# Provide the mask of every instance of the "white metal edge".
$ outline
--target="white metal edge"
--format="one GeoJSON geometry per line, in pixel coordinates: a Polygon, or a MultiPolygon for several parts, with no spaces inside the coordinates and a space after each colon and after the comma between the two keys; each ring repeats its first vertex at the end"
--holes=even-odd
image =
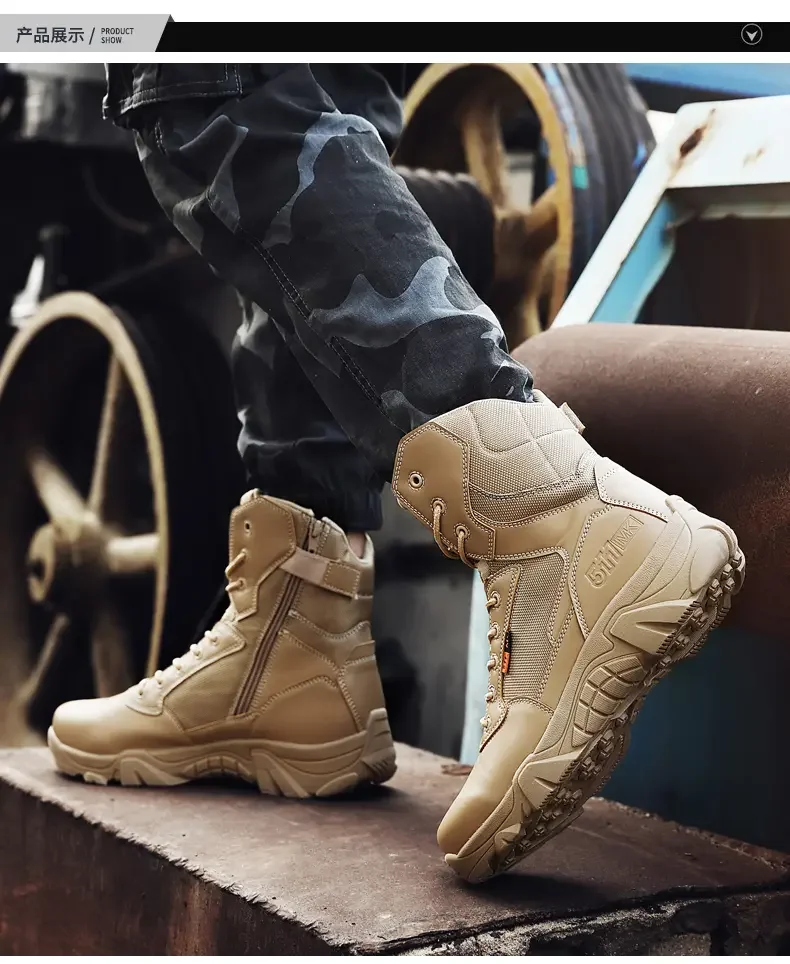
{"type": "Polygon", "coordinates": [[[687,104],[679,110],[671,128],[658,144],[554,321],[553,327],[584,324],[590,321],[621,267],[676,174],[679,167],[684,161],[680,154],[681,145],[709,118],[711,110],[734,102],[687,104]]]}
{"type": "Polygon", "coordinates": [[[707,105],[707,116],[703,118],[699,142],[676,169],[669,185],[672,189],[702,188],[781,184],[790,183],[790,96],[784,95],[719,102],[707,105]]]}

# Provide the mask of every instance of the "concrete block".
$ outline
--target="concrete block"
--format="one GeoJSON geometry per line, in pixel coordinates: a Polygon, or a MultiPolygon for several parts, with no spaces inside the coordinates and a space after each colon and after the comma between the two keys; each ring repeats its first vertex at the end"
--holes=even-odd
{"type": "Polygon", "coordinates": [[[578,822],[513,872],[478,888],[465,885],[444,865],[435,843],[435,828],[464,778],[452,761],[399,745],[399,772],[389,786],[346,799],[305,802],[263,797],[255,789],[215,783],[167,789],[90,786],[55,774],[46,749],[0,750],[0,954],[72,954],[465,953],[689,953],[785,953],[790,949],[790,858],[695,832],[609,802],[593,799],[578,822]]]}

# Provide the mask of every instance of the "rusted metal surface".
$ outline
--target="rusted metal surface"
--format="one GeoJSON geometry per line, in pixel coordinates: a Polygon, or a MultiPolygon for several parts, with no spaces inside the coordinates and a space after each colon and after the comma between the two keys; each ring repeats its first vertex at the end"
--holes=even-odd
{"type": "Polygon", "coordinates": [[[679,156],[682,160],[698,146],[702,139],[706,130],[706,125],[702,125],[694,129],[690,135],[684,140],[679,149],[679,156]]]}
{"type": "Polygon", "coordinates": [[[476,889],[462,884],[443,863],[434,840],[435,827],[464,779],[442,771],[451,761],[400,745],[398,774],[389,786],[356,798],[306,802],[263,797],[253,790],[212,785],[165,789],[97,788],[56,776],[45,750],[0,750],[0,820],[17,831],[0,836],[0,953],[164,953],[227,954],[231,953],[402,952],[421,947],[452,950],[487,933],[506,934],[537,926],[546,939],[580,920],[603,931],[621,907],[643,908],[650,930],[650,910],[674,902],[692,909],[737,894],[759,894],[788,885],[788,867],[779,855],[743,855],[697,833],[600,800],[593,800],[577,823],[512,873],[476,889]]]}
{"type": "Polygon", "coordinates": [[[675,128],[681,144],[678,155],[684,162],[677,167],[667,185],[668,189],[708,189],[714,187],[730,187],[740,194],[743,188],[786,186],[790,180],[787,163],[787,149],[790,137],[783,122],[790,107],[790,97],[782,96],[689,105],[681,109],[676,116],[675,128]]]}
{"type": "Polygon", "coordinates": [[[782,429],[781,413],[790,411],[790,333],[710,328],[595,324],[555,329],[521,347],[515,354],[535,373],[536,384],[559,402],[567,400],[587,427],[586,436],[598,450],[667,491],[677,492],[702,510],[723,519],[736,530],[747,557],[747,577],[726,624],[774,636],[786,636],[790,629],[790,608],[775,603],[785,595],[790,565],[790,435],[782,429]]]}

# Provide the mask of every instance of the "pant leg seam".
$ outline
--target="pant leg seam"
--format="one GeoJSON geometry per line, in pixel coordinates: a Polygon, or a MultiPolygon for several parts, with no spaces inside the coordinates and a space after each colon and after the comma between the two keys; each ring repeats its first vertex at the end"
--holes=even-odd
{"type": "Polygon", "coordinates": [[[365,393],[371,400],[390,423],[398,430],[398,427],[389,417],[384,406],[374,388],[365,377],[363,372],[357,368],[348,354],[339,342],[335,336],[330,336],[328,340],[330,346],[341,359],[365,393]]]}
{"type": "Polygon", "coordinates": [[[311,310],[272,254],[260,244],[255,237],[239,224],[234,233],[238,234],[268,266],[283,292],[294,305],[307,322],[311,310]]]}
{"type": "MultiPolygon", "coordinates": [[[[236,231],[252,248],[267,265],[284,293],[294,305],[308,324],[312,311],[283,269],[271,253],[261,245],[255,237],[239,225],[236,231]]],[[[330,336],[326,342],[352,376],[364,393],[373,403],[384,417],[400,432],[400,428],[389,417],[376,391],[355,364],[348,354],[338,343],[336,338],[330,336]]]]}

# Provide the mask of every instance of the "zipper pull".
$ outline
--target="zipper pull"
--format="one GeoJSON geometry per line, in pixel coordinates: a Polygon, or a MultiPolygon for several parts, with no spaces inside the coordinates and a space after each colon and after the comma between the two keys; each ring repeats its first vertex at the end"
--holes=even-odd
{"type": "Polygon", "coordinates": [[[311,553],[316,553],[320,539],[322,530],[322,523],[317,519],[312,519],[309,524],[305,549],[311,553]]]}

